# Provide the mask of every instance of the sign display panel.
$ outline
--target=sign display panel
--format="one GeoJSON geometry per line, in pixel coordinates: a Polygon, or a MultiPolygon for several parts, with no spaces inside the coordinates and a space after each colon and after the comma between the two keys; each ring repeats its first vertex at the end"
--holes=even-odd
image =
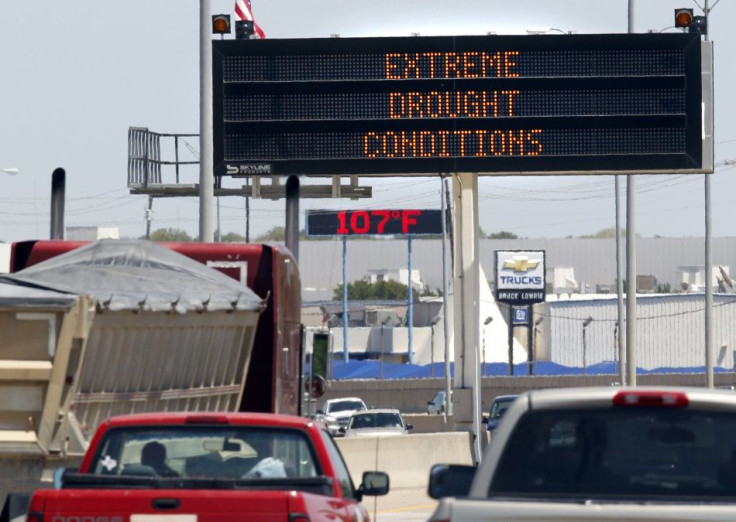
{"type": "Polygon", "coordinates": [[[495,281],[496,301],[516,305],[526,305],[545,301],[546,287],[545,251],[495,251],[495,281]]]}
{"type": "Polygon", "coordinates": [[[695,33],[651,34],[555,35],[228,40],[213,41],[213,103],[215,174],[221,176],[312,174],[404,175],[451,172],[475,172],[479,174],[665,172],[703,172],[703,142],[701,40],[695,33]]]}
{"type": "Polygon", "coordinates": [[[529,324],[529,307],[515,306],[512,309],[512,324],[515,326],[524,326],[529,324]]]}
{"type": "Polygon", "coordinates": [[[306,220],[306,236],[378,235],[415,235],[442,234],[442,225],[441,210],[427,209],[404,209],[400,210],[378,209],[371,210],[343,210],[339,211],[317,210],[307,211],[306,220]]]}

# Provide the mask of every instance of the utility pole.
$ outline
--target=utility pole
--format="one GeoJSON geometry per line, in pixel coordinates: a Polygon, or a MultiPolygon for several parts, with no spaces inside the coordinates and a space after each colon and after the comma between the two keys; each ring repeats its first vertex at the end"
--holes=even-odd
{"type": "Polygon", "coordinates": [[[449,287],[447,279],[447,250],[446,246],[447,240],[447,215],[450,207],[446,203],[449,198],[449,191],[447,185],[447,180],[441,177],[441,189],[440,193],[442,220],[442,270],[443,292],[443,318],[444,352],[445,390],[445,420],[449,416],[453,415],[452,397],[450,353],[450,349],[449,298],[449,287]]]}
{"type": "MultiPolygon", "coordinates": [[[[706,384],[708,388],[713,388],[715,384],[714,379],[714,350],[712,333],[713,329],[713,293],[712,282],[713,278],[712,269],[711,216],[711,174],[707,173],[704,175],[705,241],[705,279],[706,283],[705,290],[705,348],[706,384]]],[[[705,64],[710,74],[708,78],[709,85],[704,85],[704,92],[707,88],[710,99],[710,111],[704,114],[704,130],[713,137],[713,115],[712,111],[713,103],[713,71],[712,52],[708,52],[710,43],[706,43],[706,57],[710,56],[710,63],[705,64]]],[[[706,24],[704,39],[708,42],[708,17],[710,9],[709,0],[705,0],[703,9],[706,24]]],[[[714,152],[710,151],[704,151],[704,156],[711,153],[711,160],[714,152]]],[[[712,138],[709,143],[713,146],[712,138]]]]}
{"type": "Polygon", "coordinates": [[[214,189],[213,122],[212,69],[211,17],[211,0],[200,0],[200,174],[199,191],[200,207],[199,238],[200,242],[210,242],[214,241],[213,208],[214,189]]]}
{"type": "MultiPolygon", "coordinates": [[[[627,208],[626,231],[627,274],[626,297],[626,341],[627,351],[626,358],[627,364],[626,383],[631,386],[636,386],[636,298],[636,250],[635,219],[635,175],[629,174],[627,178],[627,208]]],[[[634,33],[634,0],[628,0],[628,33],[634,33]]]]}

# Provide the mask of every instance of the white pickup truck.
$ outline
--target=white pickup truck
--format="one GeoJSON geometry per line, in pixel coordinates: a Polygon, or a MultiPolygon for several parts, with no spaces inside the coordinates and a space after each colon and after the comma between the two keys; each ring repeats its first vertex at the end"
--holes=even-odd
{"type": "Polygon", "coordinates": [[[435,465],[430,472],[429,495],[440,500],[430,522],[466,521],[586,521],[595,520],[618,521],[736,521],[736,392],[700,388],[648,387],[625,388],[602,387],[531,391],[520,395],[506,413],[478,467],[435,465]]]}

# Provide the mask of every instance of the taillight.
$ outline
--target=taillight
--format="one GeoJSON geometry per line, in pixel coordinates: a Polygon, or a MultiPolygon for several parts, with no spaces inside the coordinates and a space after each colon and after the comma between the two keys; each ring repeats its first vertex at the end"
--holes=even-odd
{"type": "Polygon", "coordinates": [[[615,406],[628,407],[687,407],[689,403],[689,399],[685,393],[681,392],[649,391],[619,391],[613,398],[613,403],[615,406]]]}

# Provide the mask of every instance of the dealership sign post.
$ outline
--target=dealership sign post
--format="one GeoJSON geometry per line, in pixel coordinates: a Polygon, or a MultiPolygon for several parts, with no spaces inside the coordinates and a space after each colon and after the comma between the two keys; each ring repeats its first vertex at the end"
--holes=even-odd
{"type": "Polygon", "coordinates": [[[528,307],[528,318],[525,323],[530,329],[532,304],[545,301],[546,293],[546,282],[545,251],[495,251],[495,289],[496,301],[509,305],[508,332],[509,375],[513,375],[513,329],[516,322],[514,314],[521,306],[528,307]]]}

